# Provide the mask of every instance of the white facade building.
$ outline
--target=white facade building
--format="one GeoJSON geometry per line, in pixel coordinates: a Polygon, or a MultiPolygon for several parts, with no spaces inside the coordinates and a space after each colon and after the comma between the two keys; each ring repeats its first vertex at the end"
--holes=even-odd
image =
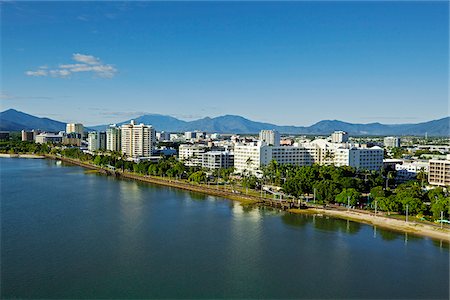
{"type": "Polygon", "coordinates": [[[395,167],[396,172],[397,170],[396,179],[401,182],[402,182],[410,180],[416,178],[417,174],[422,170],[427,173],[429,172],[429,162],[427,161],[414,161],[410,162],[404,162],[400,164],[396,164],[395,167]]]}
{"type": "Polygon", "coordinates": [[[331,142],[334,143],[343,143],[348,142],[348,133],[344,131],[335,131],[335,132],[331,134],[331,142]]]}
{"type": "Polygon", "coordinates": [[[278,131],[274,130],[261,130],[259,136],[259,140],[266,143],[267,145],[272,146],[280,146],[280,134],[278,131]]]}
{"type": "Polygon", "coordinates": [[[383,141],[384,141],[384,147],[387,148],[395,148],[400,147],[401,143],[401,141],[400,137],[385,137],[383,141]]]}
{"type": "Polygon", "coordinates": [[[202,144],[197,144],[193,145],[189,144],[183,144],[179,146],[179,148],[178,159],[184,162],[186,166],[202,166],[203,154],[207,152],[207,146],[202,144]]]}
{"type": "Polygon", "coordinates": [[[150,157],[153,151],[154,146],[156,137],[155,132],[152,126],[142,124],[136,125],[133,119],[130,124],[126,124],[121,126],[121,149],[122,153],[128,156],[133,158],[150,157]]]}
{"type": "Polygon", "coordinates": [[[211,151],[204,153],[202,157],[202,167],[204,168],[213,169],[226,168],[233,167],[234,165],[234,155],[232,152],[228,151],[211,151]]]}
{"type": "Polygon", "coordinates": [[[359,169],[374,170],[380,170],[383,165],[384,150],[377,146],[370,148],[357,147],[356,145],[331,143],[324,140],[317,140],[312,142],[299,145],[289,146],[269,146],[265,143],[260,141],[248,144],[236,144],[234,148],[235,171],[242,174],[248,172],[254,174],[263,166],[268,164],[271,160],[275,160],[280,164],[290,164],[298,166],[302,166],[311,165],[315,163],[322,165],[349,166],[359,169]]]}
{"type": "Polygon", "coordinates": [[[63,134],[61,133],[56,134],[52,133],[41,133],[35,136],[35,142],[40,144],[51,143],[62,143],[63,139],[63,134]]]}
{"type": "Polygon", "coordinates": [[[112,124],[107,128],[106,133],[106,149],[110,151],[121,151],[121,131],[120,127],[117,127],[116,124],[112,124]]]}

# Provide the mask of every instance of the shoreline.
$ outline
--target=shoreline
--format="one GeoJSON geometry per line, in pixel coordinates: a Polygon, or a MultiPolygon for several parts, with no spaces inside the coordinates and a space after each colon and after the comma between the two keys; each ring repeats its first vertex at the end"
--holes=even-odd
{"type": "Polygon", "coordinates": [[[0,158],[21,158],[38,159],[43,159],[47,158],[43,155],[31,154],[14,154],[0,153],[0,158]]]}
{"type": "MultiPolygon", "coordinates": [[[[386,217],[380,214],[376,216],[372,213],[364,213],[353,210],[341,210],[330,208],[327,209],[309,206],[305,209],[292,208],[285,211],[296,214],[320,214],[342,219],[366,224],[400,232],[409,233],[438,240],[443,240],[450,243],[450,229],[446,228],[441,229],[435,226],[413,222],[407,222],[400,220],[386,217]]],[[[143,175],[138,175],[128,172],[116,172],[76,160],[64,157],[58,157],[50,155],[46,155],[42,158],[48,158],[62,161],[83,167],[92,170],[96,170],[103,174],[154,184],[215,196],[226,198],[230,200],[237,201],[244,205],[263,205],[263,199],[255,196],[235,193],[229,190],[211,188],[203,186],[167,179],[161,179],[153,176],[143,175]]]]}
{"type": "Polygon", "coordinates": [[[441,229],[437,227],[432,226],[409,221],[410,222],[404,222],[406,221],[386,217],[379,215],[375,216],[374,213],[367,214],[356,211],[343,211],[331,209],[313,208],[309,208],[305,210],[293,209],[288,210],[289,212],[299,214],[319,214],[366,224],[394,231],[413,234],[438,240],[443,240],[450,243],[450,230],[446,228],[441,229]]]}

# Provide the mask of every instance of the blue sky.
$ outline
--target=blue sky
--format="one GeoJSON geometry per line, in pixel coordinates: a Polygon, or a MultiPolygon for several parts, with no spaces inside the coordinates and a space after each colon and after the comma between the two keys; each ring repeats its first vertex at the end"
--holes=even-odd
{"type": "Polygon", "coordinates": [[[236,114],[255,120],[284,125],[310,125],[322,119],[337,119],[350,122],[413,123],[449,116],[448,90],[449,80],[449,4],[444,1],[404,2],[318,2],[311,2],[15,2],[2,2],[1,7],[1,109],[14,108],[28,113],[68,122],[78,121],[91,125],[120,121],[147,113],[167,114],[186,120],[230,114],[236,114]]]}

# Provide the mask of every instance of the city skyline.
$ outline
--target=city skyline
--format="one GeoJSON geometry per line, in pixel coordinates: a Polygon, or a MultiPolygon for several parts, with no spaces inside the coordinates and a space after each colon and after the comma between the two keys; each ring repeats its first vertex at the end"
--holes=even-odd
{"type": "Polygon", "coordinates": [[[391,2],[375,3],[371,2],[205,3],[116,2],[38,3],[4,2],[2,6],[2,71],[1,110],[12,108],[36,115],[64,121],[95,125],[118,122],[147,113],[169,115],[186,120],[230,114],[243,116],[249,119],[281,125],[310,125],[324,119],[335,119],[355,123],[379,122],[386,124],[416,123],[441,118],[448,115],[448,2],[391,2]]]}

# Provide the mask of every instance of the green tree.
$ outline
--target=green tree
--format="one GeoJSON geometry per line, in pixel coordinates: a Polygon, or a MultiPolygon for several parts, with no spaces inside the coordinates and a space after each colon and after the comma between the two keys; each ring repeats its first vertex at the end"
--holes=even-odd
{"type": "Polygon", "coordinates": [[[352,188],[347,188],[349,189],[343,189],[342,192],[337,195],[335,200],[336,200],[337,203],[339,203],[347,204],[349,199],[350,201],[350,205],[354,206],[355,205],[356,205],[359,200],[361,196],[361,195],[356,189],[352,188]]]}
{"type": "Polygon", "coordinates": [[[206,173],[202,171],[198,171],[191,174],[188,179],[190,182],[194,182],[198,183],[205,182],[206,180],[206,173]]]}

